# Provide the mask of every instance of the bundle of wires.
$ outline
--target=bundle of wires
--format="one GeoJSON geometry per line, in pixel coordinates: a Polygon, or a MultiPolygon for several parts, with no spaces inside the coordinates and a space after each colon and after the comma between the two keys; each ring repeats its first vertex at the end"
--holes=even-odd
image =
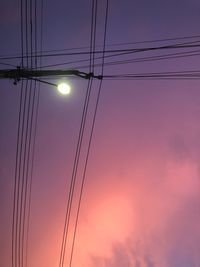
{"type": "MultiPolygon", "coordinates": [[[[30,216],[31,196],[33,169],[37,122],[39,102],[39,88],[36,82],[31,80],[22,80],[20,84],[20,92],[18,124],[15,172],[13,206],[12,229],[12,267],[24,267],[28,265],[28,247],[29,225],[30,216]]],[[[43,1],[41,1],[38,7],[38,0],[21,0],[21,68],[25,67],[30,69],[34,68],[38,68],[38,59],[32,55],[37,53],[38,47],[38,15],[42,25],[43,3],[43,1]],[[38,13],[39,8],[41,11],[39,16],[38,13]]],[[[41,37],[40,46],[42,43],[42,30],[41,31],[41,37]]],[[[42,29],[41,24],[40,29],[42,29]]]]}

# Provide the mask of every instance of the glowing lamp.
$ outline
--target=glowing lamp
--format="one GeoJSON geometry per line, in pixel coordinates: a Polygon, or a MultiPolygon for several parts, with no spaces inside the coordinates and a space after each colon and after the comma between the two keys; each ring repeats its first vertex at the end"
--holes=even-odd
{"type": "Polygon", "coordinates": [[[60,83],[59,85],[58,83],[57,89],[59,93],[63,95],[67,95],[71,92],[71,88],[68,84],[64,83],[60,83]]]}

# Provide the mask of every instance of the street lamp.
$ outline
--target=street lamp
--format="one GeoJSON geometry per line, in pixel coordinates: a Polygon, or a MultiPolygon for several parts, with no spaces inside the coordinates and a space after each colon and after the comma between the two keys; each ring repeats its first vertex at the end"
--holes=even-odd
{"type": "Polygon", "coordinates": [[[58,83],[57,88],[58,92],[63,95],[66,95],[70,94],[71,90],[71,87],[66,83],[63,82],[59,84],[58,83]]]}
{"type": "Polygon", "coordinates": [[[86,73],[75,69],[63,70],[43,70],[27,69],[18,67],[15,69],[10,69],[0,70],[0,79],[12,79],[14,80],[14,84],[16,84],[21,80],[23,79],[32,80],[44,83],[49,85],[56,86],[59,93],[63,95],[67,95],[71,93],[71,88],[68,84],[63,82],[57,85],[48,81],[42,79],[42,78],[47,77],[52,77],[63,76],[61,77],[70,76],[74,76],[79,77],[85,79],[95,78],[101,80],[103,79],[103,76],[97,76],[93,74],[95,73],[86,73]]]}

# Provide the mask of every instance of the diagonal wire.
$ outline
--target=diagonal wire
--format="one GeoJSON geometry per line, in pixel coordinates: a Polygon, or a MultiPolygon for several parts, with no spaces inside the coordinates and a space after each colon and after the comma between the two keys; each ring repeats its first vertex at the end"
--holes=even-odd
{"type": "MultiPolygon", "coordinates": [[[[140,47],[135,48],[117,49],[112,49],[104,50],[104,54],[109,54],[110,57],[128,54],[130,54],[142,52],[155,51],[171,49],[178,49],[191,48],[195,48],[200,47],[200,41],[198,40],[199,41],[181,42],[180,42],[172,44],[156,46],[144,47],[140,48],[140,47]]],[[[61,53],[49,53],[43,54],[39,53],[39,54],[32,56],[34,57],[38,57],[38,58],[42,57],[45,58],[54,57],[71,56],[90,55],[90,51],[81,51],[81,52],[61,53]]],[[[6,56],[4,57],[0,57],[0,60],[11,59],[19,59],[22,57],[18,56],[6,56]]],[[[91,53],[98,54],[102,54],[103,50],[97,50],[91,53]]],[[[32,55],[28,54],[23,58],[29,59],[32,55]]]]}
{"type": "MultiPolygon", "coordinates": [[[[88,82],[87,88],[82,115],[81,122],[78,139],[73,167],[72,176],[70,185],[70,189],[67,204],[67,209],[65,217],[64,229],[62,243],[60,258],[59,267],[63,267],[64,263],[65,254],[66,248],[66,244],[68,235],[70,219],[72,204],[75,187],[77,172],[79,163],[80,155],[82,144],[83,137],[88,109],[92,85],[92,80],[91,78],[88,82]]],[[[91,24],[90,51],[91,49],[90,58],[90,65],[89,69],[90,73],[93,70],[94,60],[92,51],[95,44],[95,40],[94,40],[96,33],[96,19],[97,11],[96,13],[97,8],[95,8],[96,4],[96,0],[95,1],[93,0],[92,5],[91,24]]]]}
{"type": "MultiPolygon", "coordinates": [[[[71,252],[70,261],[69,267],[71,267],[73,258],[75,242],[76,238],[78,224],[79,216],[81,205],[82,198],[84,186],[85,184],[86,172],[88,164],[89,157],[92,141],[95,125],[96,119],[99,103],[101,93],[102,85],[102,81],[101,79],[98,91],[98,93],[95,108],[94,116],[93,117],[92,126],[90,134],[89,142],[86,156],[83,175],[81,186],[81,189],[78,202],[78,208],[76,216],[75,227],[72,244],[72,248],[71,252]]],[[[101,73],[102,77],[103,76],[104,70],[104,58],[105,52],[104,54],[105,49],[106,41],[107,28],[108,18],[109,0],[107,0],[106,3],[106,14],[104,30],[103,52],[102,64],[101,73]]]]}

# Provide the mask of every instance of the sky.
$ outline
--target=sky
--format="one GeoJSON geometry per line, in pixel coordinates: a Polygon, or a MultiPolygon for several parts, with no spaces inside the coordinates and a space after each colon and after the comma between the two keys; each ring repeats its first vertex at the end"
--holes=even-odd
{"type": "MultiPolygon", "coordinates": [[[[85,181],[78,221],[72,264],[73,267],[200,267],[200,137],[200,101],[199,80],[103,80],[96,119],[86,172],[85,181]]],[[[62,97],[51,85],[41,84],[32,179],[29,230],[27,248],[24,253],[27,257],[23,267],[60,267],[59,263],[67,201],[74,159],[87,85],[87,80],[68,78],[72,91],[68,97],[62,97]]],[[[132,43],[137,42],[191,36],[199,36],[195,41],[200,39],[199,29],[200,21],[200,2],[196,0],[154,0],[150,1],[146,0],[109,0],[106,40],[106,49],[137,48],[169,44],[182,41],[169,41],[153,43],[132,43]]],[[[0,84],[0,220],[0,266],[11,266],[13,203],[17,134],[21,81],[15,86],[11,80],[1,79],[0,84]]],[[[85,0],[63,1],[43,0],[43,24],[42,51],[80,48],[85,51],[90,44],[91,14],[92,1],[85,0]]],[[[20,59],[10,60],[1,58],[3,56],[21,54],[20,23],[20,1],[2,0],[0,12],[0,30],[1,34],[0,57],[1,69],[14,68],[3,64],[20,65],[20,59]]],[[[199,70],[199,55],[186,58],[139,62],[104,67],[104,74],[142,73],[199,70]]],[[[64,266],[69,266],[70,255],[80,189],[97,94],[100,81],[94,79],[83,141],[71,214],[64,266]]],[[[96,40],[97,50],[102,48],[103,42],[106,0],[98,1],[96,40]]],[[[88,58],[81,55],[73,56],[49,57],[42,59],[42,65],[67,63],[88,58]]],[[[124,56],[123,60],[159,55],[165,52],[155,52],[124,56]]],[[[72,63],[55,68],[67,69],[81,67],[84,63],[72,63]]],[[[40,3],[38,2],[37,28],[39,37],[41,30],[40,3]]],[[[60,82],[58,78],[51,81],[55,83],[60,82]]],[[[12,267],[22,267],[17,264],[12,267]]],[[[99,73],[98,67],[94,70],[99,73]]]]}

